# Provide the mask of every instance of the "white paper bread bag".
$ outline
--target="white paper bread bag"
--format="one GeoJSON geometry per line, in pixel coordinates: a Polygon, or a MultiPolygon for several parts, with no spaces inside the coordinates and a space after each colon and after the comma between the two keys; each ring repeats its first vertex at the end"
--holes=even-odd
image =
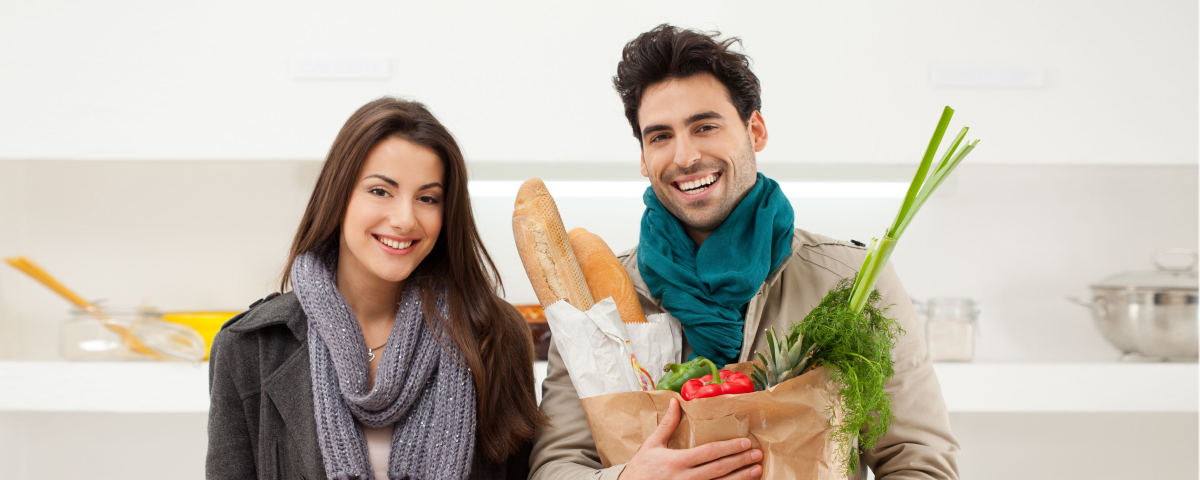
{"type": "Polygon", "coordinates": [[[646,323],[623,323],[613,298],[609,297],[598,302],[586,312],[582,312],[565,301],[559,301],[544,309],[556,345],[578,394],[581,399],[600,395],[643,390],[635,365],[640,365],[653,381],[657,381],[668,363],[679,363],[682,347],[682,330],[679,322],[668,314],[649,315],[646,323]]]}

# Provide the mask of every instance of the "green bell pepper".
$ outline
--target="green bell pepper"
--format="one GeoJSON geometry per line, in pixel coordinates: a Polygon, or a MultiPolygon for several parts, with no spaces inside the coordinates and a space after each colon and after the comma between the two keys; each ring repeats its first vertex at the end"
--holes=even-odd
{"type": "Polygon", "coordinates": [[[704,357],[699,356],[683,364],[679,364],[671,363],[664,367],[665,374],[658,380],[656,390],[671,390],[679,393],[685,382],[691,379],[698,378],[710,373],[712,362],[704,357]]]}

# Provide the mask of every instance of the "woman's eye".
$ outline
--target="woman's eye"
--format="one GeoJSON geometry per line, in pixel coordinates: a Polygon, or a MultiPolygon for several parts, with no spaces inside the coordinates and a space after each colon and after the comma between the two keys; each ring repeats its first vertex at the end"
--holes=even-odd
{"type": "Polygon", "coordinates": [[[418,198],[418,200],[424,203],[431,204],[437,204],[441,202],[436,197],[428,196],[423,196],[418,198]]]}
{"type": "Polygon", "coordinates": [[[367,191],[376,196],[383,197],[388,195],[387,191],[380,187],[374,187],[367,191]]]}

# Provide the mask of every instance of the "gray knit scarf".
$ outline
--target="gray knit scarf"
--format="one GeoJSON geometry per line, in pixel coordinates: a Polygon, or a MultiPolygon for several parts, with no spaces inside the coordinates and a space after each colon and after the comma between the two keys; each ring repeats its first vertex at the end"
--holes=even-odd
{"type": "MultiPolygon", "coordinates": [[[[446,332],[438,332],[442,342],[428,329],[420,303],[419,287],[406,281],[394,327],[382,352],[373,390],[368,391],[368,355],[362,330],[337,287],[334,277],[336,255],[323,257],[312,252],[297,257],[290,270],[293,287],[308,319],[308,335],[316,426],[327,477],[340,480],[374,480],[364,434],[354,420],[373,428],[395,425],[388,465],[388,479],[465,479],[470,472],[475,441],[476,403],[474,384],[469,370],[456,361],[459,353],[446,332]]],[[[446,319],[445,295],[438,300],[437,309],[446,319]]]]}

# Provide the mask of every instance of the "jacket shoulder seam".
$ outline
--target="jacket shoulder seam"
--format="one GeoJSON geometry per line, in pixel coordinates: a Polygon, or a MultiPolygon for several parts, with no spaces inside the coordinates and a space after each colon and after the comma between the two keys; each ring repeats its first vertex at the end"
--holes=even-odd
{"type": "Polygon", "coordinates": [[[810,264],[819,268],[827,271],[832,274],[836,276],[841,277],[841,275],[827,267],[811,260],[802,256],[795,252],[794,256],[799,259],[810,264]]]}
{"type": "Polygon", "coordinates": [[[803,242],[802,245],[806,247],[812,247],[812,248],[824,246],[837,246],[854,249],[861,250],[865,250],[867,247],[861,247],[857,245],[852,244],[848,245],[842,242],[827,242],[813,243],[803,242]]]}
{"type": "MultiPolygon", "coordinates": [[[[818,250],[814,247],[826,245],[836,245],[861,250],[864,248],[853,246],[849,246],[839,243],[823,243],[815,245],[804,243],[805,250],[824,257],[829,260],[836,262],[857,273],[858,269],[832,256],[818,250]]],[[[837,274],[826,267],[817,264],[806,258],[805,260],[826,269],[833,273],[837,274]]]]}

